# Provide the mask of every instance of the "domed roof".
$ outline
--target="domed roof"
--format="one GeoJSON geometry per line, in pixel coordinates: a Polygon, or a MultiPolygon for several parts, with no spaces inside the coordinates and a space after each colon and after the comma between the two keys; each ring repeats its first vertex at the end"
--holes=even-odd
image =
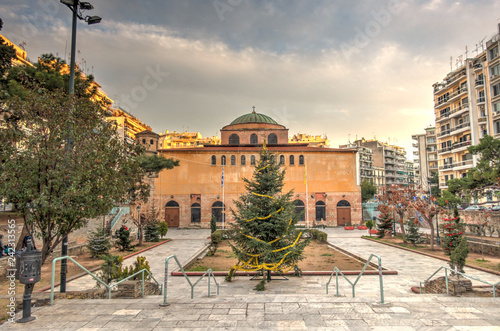
{"type": "Polygon", "coordinates": [[[237,118],[230,123],[230,125],[238,124],[251,123],[261,123],[274,124],[278,124],[275,120],[270,117],[266,115],[254,112],[253,112],[241,116],[237,118]]]}

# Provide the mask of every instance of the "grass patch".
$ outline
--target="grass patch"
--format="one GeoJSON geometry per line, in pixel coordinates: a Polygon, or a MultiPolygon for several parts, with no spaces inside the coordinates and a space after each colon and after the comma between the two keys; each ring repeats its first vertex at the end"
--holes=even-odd
{"type": "Polygon", "coordinates": [[[333,256],[333,254],[327,253],[323,254],[320,256],[333,256]]]}
{"type": "Polygon", "coordinates": [[[489,262],[489,260],[483,259],[476,259],[476,262],[489,262]]]}

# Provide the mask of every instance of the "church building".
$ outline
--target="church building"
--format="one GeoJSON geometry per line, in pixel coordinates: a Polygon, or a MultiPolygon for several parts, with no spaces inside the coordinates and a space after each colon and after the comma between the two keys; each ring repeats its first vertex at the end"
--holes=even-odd
{"type": "Polygon", "coordinates": [[[158,152],[168,158],[180,160],[180,165],[171,170],[163,170],[155,180],[154,201],[156,208],[160,206],[160,219],[167,221],[169,227],[192,228],[208,228],[213,214],[220,226],[233,222],[231,208],[235,208],[234,203],[245,190],[243,178],[251,178],[259,157],[264,141],[271,152],[276,153],[277,160],[285,169],[285,184],[282,192],[294,191],[293,197],[297,212],[305,212],[300,223],[306,226],[320,225],[337,226],[361,223],[361,192],[357,168],[359,161],[355,150],[315,147],[308,144],[289,143],[288,129],[268,116],[254,112],[239,117],[221,129],[221,144],[201,147],[169,149],[159,148],[158,152]]]}

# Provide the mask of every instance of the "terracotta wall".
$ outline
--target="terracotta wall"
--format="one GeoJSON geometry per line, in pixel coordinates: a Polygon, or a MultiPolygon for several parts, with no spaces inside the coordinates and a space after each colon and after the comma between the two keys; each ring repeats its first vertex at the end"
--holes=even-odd
{"type": "MultiPolygon", "coordinates": [[[[255,155],[258,162],[259,154],[257,147],[254,153],[248,151],[234,151],[230,152],[201,150],[193,151],[171,150],[164,152],[165,156],[179,159],[181,165],[171,170],[163,171],[155,181],[155,205],[163,206],[172,199],[180,205],[180,227],[209,227],[213,202],[225,200],[227,213],[226,218],[228,222],[232,221],[232,216],[228,210],[233,206],[233,201],[246,191],[242,178],[252,178],[254,167],[250,165],[250,155],[255,155]],[[191,205],[195,202],[201,203],[201,224],[191,224],[191,205]],[[222,167],[219,160],[222,155],[226,156],[227,164],[224,168],[224,195],[221,185],[222,167]],[[235,155],[237,162],[236,166],[230,166],[230,155],[235,155]],[[245,167],[240,165],[241,155],[245,155],[247,162],[245,167]],[[211,165],[211,155],[216,155],[218,165],[211,165]]],[[[299,199],[308,204],[310,224],[315,218],[315,203],[320,200],[326,202],[326,223],[330,226],[337,226],[337,203],[341,200],[347,200],[351,206],[351,224],[359,224],[361,220],[361,197],[360,188],[356,182],[355,153],[332,150],[322,152],[311,151],[293,152],[288,151],[280,153],[286,157],[286,170],[284,192],[294,189],[294,199],[299,199]],[[307,198],[306,200],[305,166],[298,165],[299,155],[304,155],[307,166],[307,198]],[[289,166],[289,155],[295,155],[295,165],[289,166]]],[[[160,216],[164,220],[164,210],[160,216]]]]}

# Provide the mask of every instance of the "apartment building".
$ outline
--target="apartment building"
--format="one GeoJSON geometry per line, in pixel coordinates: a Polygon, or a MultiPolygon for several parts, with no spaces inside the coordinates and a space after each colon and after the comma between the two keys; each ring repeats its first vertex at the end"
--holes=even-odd
{"type": "Polygon", "coordinates": [[[437,144],[436,127],[429,127],[425,129],[425,133],[412,135],[412,139],[416,141],[411,145],[418,150],[413,151],[415,167],[414,166],[415,184],[420,187],[425,191],[429,190],[428,180],[433,174],[438,172],[438,159],[437,144]]]}
{"type": "Polygon", "coordinates": [[[500,71],[499,38],[498,34],[486,42],[486,49],[473,58],[467,58],[462,66],[451,72],[441,82],[433,84],[434,92],[434,106],[437,135],[437,139],[439,179],[439,187],[443,189],[447,188],[446,182],[451,179],[464,177],[469,169],[476,165],[478,156],[471,155],[466,148],[472,145],[477,145],[485,135],[490,135],[496,138],[500,138],[500,71]]]}
{"type": "Polygon", "coordinates": [[[369,140],[361,139],[355,140],[354,145],[369,148],[373,154],[373,166],[379,167],[384,169],[384,184],[408,185],[408,176],[406,164],[406,152],[404,148],[379,141],[375,139],[369,140]]]}
{"type": "Polygon", "coordinates": [[[308,146],[315,147],[329,147],[330,143],[326,135],[320,136],[322,135],[310,135],[301,133],[297,133],[299,134],[295,134],[292,138],[289,138],[289,144],[302,144],[307,142],[308,146]]]}
{"type": "Polygon", "coordinates": [[[204,138],[200,132],[181,132],[165,130],[167,131],[164,133],[160,133],[159,138],[159,145],[161,149],[181,148],[185,148],[202,147],[208,145],[221,145],[221,140],[218,136],[206,137],[204,138]]]}
{"type": "Polygon", "coordinates": [[[357,154],[358,174],[360,181],[367,180],[372,181],[376,185],[374,178],[375,176],[373,166],[373,154],[372,150],[366,147],[356,145],[355,143],[350,143],[338,146],[341,149],[353,149],[357,150],[357,154]]]}
{"type": "Polygon", "coordinates": [[[408,178],[408,185],[414,187],[415,187],[416,183],[415,178],[415,171],[414,162],[410,161],[406,161],[405,163],[406,167],[406,170],[408,178]]]}

